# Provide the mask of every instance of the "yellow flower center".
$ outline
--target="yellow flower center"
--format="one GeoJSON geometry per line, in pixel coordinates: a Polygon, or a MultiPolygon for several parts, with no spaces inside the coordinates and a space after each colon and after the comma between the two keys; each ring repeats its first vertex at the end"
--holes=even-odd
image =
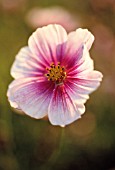
{"type": "Polygon", "coordinates": [[[53,62],[50,66],[50,68],[46,68],[46,71],[47,69],[48,73],[44,75],[49,79],[47,80],[52,81],[56,83],[57,84],[58,84],[62,83],[65,78],[66,78],[66,74],[65,67],[64,66],[60,66],[60,64],[58,61],[58,65],[54,65],[54,64],[53,62]]]}

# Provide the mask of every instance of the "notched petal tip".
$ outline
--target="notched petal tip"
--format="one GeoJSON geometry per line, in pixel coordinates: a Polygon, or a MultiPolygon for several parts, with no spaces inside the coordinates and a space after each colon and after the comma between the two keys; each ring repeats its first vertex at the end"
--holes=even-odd
{"type": "Polygon", "coordinates": [[[100,78],[102,82],[103,76],[103,75],[100,71],[99,74],[100,72],[100,78]]]}
{"type": "Polygon", "coordinates": [[[94,72],[93,70],[94,74],[93,73],[91,78],[101,82],[103,77],[103,75],[100,71],[94,70],[94,72]]]}
{"type": "Polygon", "coordinates": [[[89,51],[93,43],[95,38],[93,34],[87,29],[78,28],[77,30],[76,28],[76,33],[77,33],[81,41],[85,43],[87,47],[87,48],[89,51]]]}

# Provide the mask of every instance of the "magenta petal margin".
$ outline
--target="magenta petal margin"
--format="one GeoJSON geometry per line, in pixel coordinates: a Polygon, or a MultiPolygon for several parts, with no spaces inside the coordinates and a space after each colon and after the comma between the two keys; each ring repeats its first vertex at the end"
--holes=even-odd
{"type": "Polygon", "coordinates": [[[22,48],[17,55],[11,69],[11,75],[13,76],[14,80],[9,86],[7,94],[10,103],[12,107],[22,110],[26,114],[34,118],[38,119],[42,118],[47,115],[51,124],[55,125],[59,125],[63,127],[71,123],[80,118],[85,111],[85,103],[89,98],[89,94],[96,90],[99,86],[103,76],[102,76],[101,72],[94,70],[94,66],[93,61],[89,55],[89,51],[91,47],[94,40],[94,36],[86,29],[82,29],[80,28],[68,34],[64,28],[60,25],[53,24],[55,25],[50,25],[39,28],[31,35],[28,42],[28,46],[22,48]]]}

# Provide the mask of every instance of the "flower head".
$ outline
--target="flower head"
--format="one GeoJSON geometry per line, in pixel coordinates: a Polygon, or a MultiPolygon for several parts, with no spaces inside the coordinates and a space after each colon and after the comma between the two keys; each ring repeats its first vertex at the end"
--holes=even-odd
{"type": "Polygon", "coordinates": [[[91,59],[89,54],[89,50],[94,40],[94,36],[86,29],[82,29],[80,28],[75,31],[68,34],[68,35],[63,27],[59,25],[49,25],[38,29],[29,37],[28,46],[21,49],[17,55],[15,60],[11,69],[11,74],[15,79],[9,86],[8,93],[7,93],[9,101],[12,107],[20,109],[28,115],[37,119],[42,118],[47,115],[50,121],[53,125],[57,125],[64,126],[71,123],[76,120],[80,118],[83,113],[85,112],[85,108],[84,104],[87,100],[89,98],[89,94],[95,90],[100,84],[102,78],[102,74],[98,71],[94,70],[93,60],[91,59]]]}

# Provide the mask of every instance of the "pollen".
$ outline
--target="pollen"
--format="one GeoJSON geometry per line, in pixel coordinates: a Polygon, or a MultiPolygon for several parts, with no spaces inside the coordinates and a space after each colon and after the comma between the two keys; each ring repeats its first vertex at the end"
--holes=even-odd
{"type": "Polygon", "coordinates": [[[56,66],[53,62],[50,66],[50,68],[46,68],[47,72],[48,73],[44,75],[48,78],[49,81],[52,81],[56,83],[57,84],[63,83],[64,79],[65,81],[66,75],[65,67],[60,65],[60,63],[59,61],[57,65],[56,66]]]}

